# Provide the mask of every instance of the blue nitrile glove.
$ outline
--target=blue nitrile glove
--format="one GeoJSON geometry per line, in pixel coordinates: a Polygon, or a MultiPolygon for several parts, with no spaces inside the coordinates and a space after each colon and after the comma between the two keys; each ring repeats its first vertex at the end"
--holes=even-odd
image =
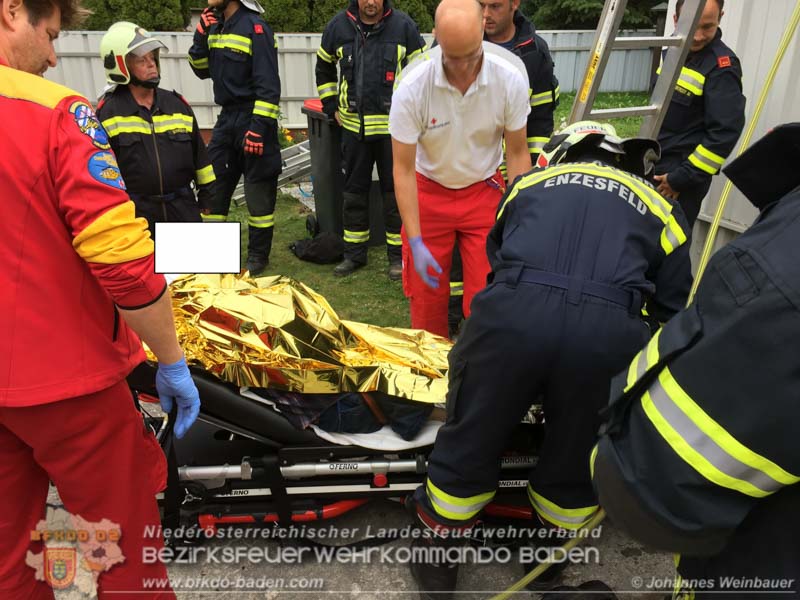
{"type": "Polygon", "coordinates": [[[177,416],[174,426],[174,433],[178,439],[182,438],[197,418],[199,413],[200,405],[199,393],[192,378],[184,356],[178,361],[172,364],[159,363],[156,378],[156,387],[162,409],[168,413],[172,410],[173,400],[177,400],[177,416]]]}
{"type": "Polygon", "coordinates": [[[438,277],[433,276],[429,272],[429,267],[438,275],[442,273],[442,269],[432,255],[424,243],[421,236],[417,236],[409,239],[409,244],[412,250],[414,265],[416,271],[428,287],[436,289],[439,285],[438,277]]]}

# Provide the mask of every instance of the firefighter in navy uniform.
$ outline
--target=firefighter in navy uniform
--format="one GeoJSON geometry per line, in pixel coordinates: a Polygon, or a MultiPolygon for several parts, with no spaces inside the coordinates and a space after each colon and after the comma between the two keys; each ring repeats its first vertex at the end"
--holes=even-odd
{"type": "MultiPolygon", "coordinates": [[[[554,115],[559,99],[559,84],[554,72],[554,63],[546,41],[536,33],[535,27],[519,10],[519,0],[480,0],[484,16],[485,39],[517,54],[525,65],[531,90],[530,101],[531,110],[528,117],[527,138],[532,165],[536,165],[542,149],[550,139],[554,125],[554,115]]],[[[463,295],[463,280],[460,256],[456,248],[454,252],[450,278],[451,294],[448,313],[448,325],[451,339],[457,334],[463,315],[462,299],[463,295]]],[[[506,168],[504,162],[500,168],[502,175],[506,177],[506,168]]]]}
{"type": "Polygon", "coordinates": [[[594,480],[601,503],[612,519],[633,537],[654,548],[682,554],[676,559],[680,579],[675,598],[741,598],[757,592],[759,598],[800,598],[800,528],[796,514],[800,505],[800,446],[797,439],[800,415],[797,340],[800,335],[800,196],[800,123],[778,127],[723,170],[761,212],[753,226],[712,256],[693,303],[667,323],[614,382],[602,437],[592,455],[594,480]]]}
{"type": "Polygon", "coordinates": [[[183,97],[176,92],[160,88],[159,50],[167,46],[131,22],[119,22],[112,25],[102,39],[100,51],[108,82],[112,87],[99,102],[97,113],[109,137],[110,144],[117,158],[128,192],[136,208],[136,216],[147,219],[151,235],[155,236],[155,222],[201,222],[201,210],[209,208],[215,177],[194,113],[183,97]],[[193,182],[197,190],[197,199],[192,188],[193,182]]]}
{"type": "MultiPolygon", "coordinates": [[[[643,139],[619,140],[611,126],[581,121],[551,139],[550,166],[520,177],[504,198],[486,245],[492,267],[488,286],[474,298],[471,315],[450,355],[447,423],[441,428],[429,459],[427,483],[415,493],[416,514],[430,533],[427,544],[443,544],[473,527],[481,510],[495,495],[501,457],[511,433],[537,398],[542,397],[546,428],[538,464],[531,472],[527,495],[542,526],[576,530],[589,521],[598,509],[589,474],[589,455],[596,438],[599,411],[606,404],[610,380],[649,339],[649,328],[641,319],[641,306],[664,321],[683,307],[692,282],[685,220],[679,207],[662,197],[643,179],[657,154],[657,142],[643,139]],[[514,348],[514,352],[500,352],[498,348],[514,348]]],[[[423,590],[454,590],[456,570],[452,564],[412,564],[412,571],[423,590]]]]}
{"type": "MultiPolygon", "coordinates": [[[[737,143],[745,122],[745,98],[742,93],[742,72],[739,59],[722,41],[719,23],[723,13],[724,0],[707,0],[703,13],[695,33],[692,45],[679,79],[658,138],[662,151],[662,156],[655,169],[656,187],[664,196],[678,200],[684,210],[691,230],[698,215],[702,201],[709,189],[714,175],[720,170],[737,143]]],[[[674,18],[677,23],[683,1],[679,0],[674,18]]]]}
{"type": "Polygon", "coordinates": [[[243,173],[244,177],[244,193],[249,213],[248,224],[249,238],[246,268],[255,276],[268,266],[273,236],[274,212],[277,193],[277,179],[282,170],[278,133],[279,106],[281,87],[278,69],[276,42],[272,31],[262,18],[263,8],[254,0],[208,0],[208,7],[201,15],[189,53],[189,62],[196,75],[201,79],[212,78],[215,102],[223,107],[214,127],[208,151],[218,180],[211,213],[204,218],[211,221],[225,221],[229,212],[231,197],[243,173]]]}
{"type": "Polygon", "coordinates": [[[382,195],[390,280],[399,280],[402,275],[401,221],[395,197],[392,169],[392,149],[388,126],[392,95],[395,81],[404,67],[426,47],[412,18],[391,7],[388,0],[351,0],[349,7],[336,14],[326,26],[317,55],[316,82],[324,112],[342,126],[342,154],[345,179],[343,192],[344,260],[333,270],[336,276],[346,276],[367,264],[367,243],[369,239],[369,194],[371,185],[373,165],[377,165],[382,195]],[[342,75],[337,77],[337,62],[342,75]]]}

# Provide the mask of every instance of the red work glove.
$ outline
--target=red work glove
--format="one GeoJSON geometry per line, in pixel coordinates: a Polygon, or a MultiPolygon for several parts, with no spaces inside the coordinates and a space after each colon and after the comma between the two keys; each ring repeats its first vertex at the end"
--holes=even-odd
{"type": "Polygon", "coordinates": [[[262,136],[251,131],[247,131],[244,137],[244,151],[247,153],[261,156],[264,150],[264,146],[262,136]]]}
{"type": "Polygon", "coordinates": [[[218,23],[218,19],[217,15],[211,7],[207,8],[201,13],[200,20],[197,26],[197,32],[204,36],[208,35],[211,26],[218,23]]]}

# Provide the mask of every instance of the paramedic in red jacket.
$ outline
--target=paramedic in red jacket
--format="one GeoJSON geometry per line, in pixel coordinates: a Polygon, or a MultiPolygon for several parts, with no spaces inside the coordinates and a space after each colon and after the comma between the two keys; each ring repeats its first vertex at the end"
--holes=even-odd
{"type": "MultiPolygon", "coordinates": [[[[74,92],[40,77],[56,60],[53,43],[61,28],[83,14],[78,0],[0,0],[0,114],[6,115],[0,133],[0,193],[4,209],[0,227],[0,479],[0,599],[53,599],[53,591],[26,562],[44,550],[41,542],[31,542],[31,532],[44,517],[49,480],[55,484],[68,512],[94,524],[106,518],[120,527],[119,547],[125,561],[99,574],[99,598],[125,598],[117,592],[143,592],[146,579],[167,576],[162,563],[142,564],[144,546],[161,547],[161,538],[145,539],[144,528],[160,524],[155,494],[165,486],[165,456],[135,408],[124,377],[144,358],[140,337],[160,359],[157,385],[164,409],[177,403],[176,435],[182,436],[198,415],[199,398],[175,334],[170,298],[163,276],[154,274],[153,247],[144,219],[136,219],[107,136],[86,100],[74,92]]],[[[174,598],[168,582],[136,598],[174,598]]],[[[77,555],[77,569],[86,556],[77,555]]]]}

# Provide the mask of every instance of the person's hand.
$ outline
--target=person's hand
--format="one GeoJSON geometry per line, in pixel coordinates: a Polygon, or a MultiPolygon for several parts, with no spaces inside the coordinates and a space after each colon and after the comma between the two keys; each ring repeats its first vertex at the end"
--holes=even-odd
{"type": "Polygon", "coordinates": [[[167,414],[171,411],[175,402],[177,403],[177,417],[174,426],[174,433],[178,439],[182,438],[197,418],[199,413],[200,405],[199,393],[189,371],[185,358],[168,365],[159,363],[155,381],[161,407],[167,414]]]}
{"type": "Polygon", "coordinates": [[[264,148],[263,139],[261,135],[248,130],[244,137],[244,151],[247,153],[260,156],[263,155],[264,148]]]}
{"type": "Polygon", "coordinates": [[[438,277],[430,274],[429,269],[438,275],[442,274],[442,269],[432,255],[424,243],[421,236],[417,236],[409,239],[409,244],[412,251],[415,270],[419,275],[427,286],[436,289],[439,285],[438,277]]]}
{"type": "Polygon", "coordinates": [[[680,193],[674,190],[670,185],[668,181],[668,173],[663,175],[654,175],[654,178],[657,183],[657,191],[663,196],[670,199],[677,201],[680,193]]]}
{"type": "Polygon", "coordinates": [[[218,23],[218,19],[217,15],[212,8],[208,7],[202,12],[196,29],[198,33],[204,36],[208,36],[211,26],[218,23]]]}
{"type": "Polygon", "coordinates": [[[338,110],[334,113],[334,118],[336,123],[340,126],[342,125],[340,116],[338,110]]]}

